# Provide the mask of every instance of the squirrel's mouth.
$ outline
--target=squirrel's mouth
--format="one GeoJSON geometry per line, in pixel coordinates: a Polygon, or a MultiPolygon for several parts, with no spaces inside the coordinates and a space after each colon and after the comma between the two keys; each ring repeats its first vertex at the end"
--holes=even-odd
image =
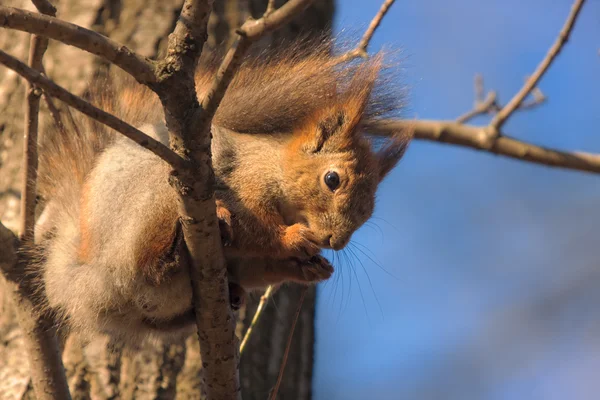
{"type": "Polygon", "coordinates": [[[146,325],[150,329],[161,332],[171,332],[184,330],[194,324],[195,324],[195,314],[193,308],[190,309],[181,314],[179,314],[167,319],[161,319],[144,317],[141,322],[146,325]]]}

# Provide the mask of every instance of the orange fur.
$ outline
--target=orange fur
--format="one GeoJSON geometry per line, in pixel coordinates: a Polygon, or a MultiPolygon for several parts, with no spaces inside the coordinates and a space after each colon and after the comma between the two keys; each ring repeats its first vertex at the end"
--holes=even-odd
{"type": "MultiPolygon", "coordinates": [[[[328,262],[316,255],[324,248],[343,249],[353,233],[372,215],[377,185],[402,156],[409,137],[403,133],[385,143],[381,151],[374,147],[363,128],[370,119],[397,112],[401,104],[387,94],[390,88],[382,77],[382,57],[338,66],[327,52],[328,43],[309,51],[292,48],[268,59],[247,58],[233,79],[213,120],[212,160],[216,178],[217,213],[223,237],[230,281],[246,289],[285,282],[311,283],[327,279],[334,270],[328,262]],[[340,184],[332,189],[324,178],[334,172],[340,184]]],[[[41,151],[40,188],[54,214],[49,225],[68,226],[49,239],[49,254],[44,277],[52,306],[64,309],[80,327],[92,320],[112,331],[158,330],[180,325],[190,314],[191,300],[186,253],[178,226],[178,201],[168,182],[170,168],[163,161],[99,124],[77,114],[77,129],[69,126],[69,134],[49,133],[41,151]],[[83,300],[65,293],[62,281],[64,275],[78,282],[77,293],[96,293],[83,300]]],[[[90,97],[95,104],[135,126],[149,126],[164,144],[164,115],[157,95],[141,85],[117,75],[107,82],[96,83],[90,97]]],[[[204,64],[196,74],[197,92],[201,98],[213,80],[214,64],[204,64]]]]}

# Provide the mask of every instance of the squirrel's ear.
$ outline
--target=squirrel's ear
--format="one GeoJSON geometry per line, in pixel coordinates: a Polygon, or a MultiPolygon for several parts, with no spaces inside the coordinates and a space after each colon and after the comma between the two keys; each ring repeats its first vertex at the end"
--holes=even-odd
{"type": "Polygon", "coordinates": [[[339,151],[354,146],[357,133],[357,128],[364,116],[381,66],[381,57],[376,57],[371,61],[366,62],[352,70],[346,80],[340,83],[339,92],[332,101],[332,106],[317,110],[308,120],[302,139],[307,141],[302,148],[309,153],[316,153],[320,151],[339,151]]]}
{"type": "Polygon", "coordinates": [[[347,124],[347,115],[342,111],[338,110],[327,115],[319,120],[315,126],[314,139],[306,144],[305,149],[307,152],[314,153],[321,151],[326,142],[331,138],[343,132],[346,124],[347,124]]]}
{"type": "Polygon", "coordinates": [[[412,138],[412,133],[403,132],[396,135],[377,152],[378,163],[379,167],[379,181],[383,180],[387,174],[391,171],[403,156],[412,138]]]}

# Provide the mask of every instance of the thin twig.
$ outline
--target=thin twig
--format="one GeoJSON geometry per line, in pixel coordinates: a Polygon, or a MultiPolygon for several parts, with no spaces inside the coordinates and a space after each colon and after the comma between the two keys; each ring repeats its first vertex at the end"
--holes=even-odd
{"type": "Polygon", "coordinates": [[[497,136],[487,127],[480,127],[460,124],[453,121],[435,121],[419,120],[415,121],[401,120],[382,120],[376,122],[372,122],[366,125],[366,131],[371,134],[387,137],[401,131],[412,131],[415,138],[425,140],[467,147],[532,163],[567,169],[600,173],[600,154],[594,154],[579,152],[567,152],[539,146],[504,136],[497,136]]]}
{"type": "Polygon", "coordinates": [[[177,169],[183,168],[187,165],[185,161],[166,146],[134,127],[114,116],[92,105],[78,96],[74,95],[41,74],[26,65],[15,58],[0,50],[0,63],[13,70],[20,75],[45,91],[50,95],[62,101],[86,115],[112,128],[152,152],[177,169]]]}
{"type": "MultiPolygon", "coordinates": [[[[54,328],[52,316],[39,312],[39,305],[36,301],[34,285],[26,267],[30,265],[27,254],[15,254],[19,260],[12,268],[3,270],[6,288],[11,291],[19,324],[22,329],[28,356],[31,378],[36,396],[39,400],[62,399],[70,399],[70,394],[54,328]]],[[[38,151],[37,151],[40,99],[41,91],[29,81],[25,84],[25,122],[22,172],[21,209],[19,243],[13,241],[13,247],[1,250],[16,253],[16,245],[21,246],[33,243],[34,234],[37,188],[38,151]]],[[[32,35],[30,42],[29,69],[35,72],[43,70],[43,57],[48,45],[48,39],[42,36],[32,35]]],[[[55,15],[56,9],[46,0],[35,0],[34,4],[42,12],[55,15]]],[[[1,234],[6,237],[6,230],[1,234]]]]}
{"type": "MultiPolygon", "coordinates": [[[[456,123],[465,124],[475,117],[480,115],[498,113],[502,108],[498,102],[496,91],[490,91],[485,98],[483,98],[484,88],[483,78],[480,74],[476,75],[474,84],[475,90],[475,104],[472,110],[467,112],[456,119],[456,123]]],[[[546,101],[546,97],[539,88],[535,87],[532,91],[533,99],[528,102],[524,102],[519,106],[517,110],[530,110],[542,104],[546,101]]]]}
{"type": "Polygon", "coordinates": [[[480,102],[484,101],[484,96],[485,90],[483,76],[480,74],[476,74],[474,78],[474,82],[475,102],[476,104],[480,102]]]}
{"type": "MultiPolygon", "coordinates": [[[[25,106],[24,141],[22,167],[22,185],[21,212],[19,238],[22,242],[30,242],[34,236],[34,232],[36,205],[37,185],[38,153],[37,149],[39,118],[39,111],[41,91],[27,80],[25,87],[25,106]]],[[[32,69],[43,72],[43,57],[48,45],[48,39],[42,36],[32,35],[30,41],[29,64],[32,69]]],[[[38,9],[52,16],[56,16],[56,8],[46,0],[36,0],[34,3],[38,9]]]]}
{"type": "Polygon", "coordinates": [[[67,135],[66,128],[59,109],[58,109],[51,96],[44,92],[43,97],[46,103],[46,105],[51,115],[56,126],[60,131],[62,135],[67,135]]]}
{"type": "Polygon", "coordinates": [[[456,123],[463,124],[469,121],[475,117],[490,112],[496,103],[497,99],[496,92],[490,91],[484,100],[480,102],[476,102],[476,104],[474,108],[456,119],[456,123]]]}
{"type": "Polygon", "coordinates": [[[45,15],[49,15],[55,17],[57,12],[57,9],[47,0],[32,0],[32,2],[35,6],[37,10],[41,13],[45,15]]]}
{"type": "Polygon", "coordinates": [[[367,48],[376,30],[379,26],[382,20],[395,0],[385,0],[380,8],[380,9],[371,22],[357,46],[351,50],[338,57],[337,62],[340,63],[352,60],[359,57],[362,58],[368,58],[367,48]]]}
{"type": "Polygon", "coordinates": [[[68,45],[74,46],[103,58],[121,68],[132,76],[139,82],[152,86],[155,81],[154,66],[150,60],[133,52],[125,46],[96,32],[57,18],[11,7],[0,6],[0,27],[9,28],[27,32],[53,39],[68,45]]]}
{"type": "Polygon", "coordinates": [[[270,14],[274,11],[275,7],[275,0],[268,0],[268,2],[266,10],[264,14],[266,16],[270,14]]]}
{"type": "Polygon", "coordinates": [[[544,58],[530,78],[525,83],[518,93],[514,96],[506,106],[499,111],[490,124],[491,127],[498,133],[502,126],[515,110],[519,107],[530,92],[536,87],[538,83],[568,40],[571,32],[575,24],[576,20],[585,0],[576,0],[573,5],[570,13],[558,37],[544,58]]]}
{"type": "Polygon", "coordinates": [[[306,293],[308,289],[308,286],[304,286],[301,291],[300,296],[294,318],[292,324],[290,332],[288,336],[288,340],[280,368],[277,379],[276,384],[271,393],[270,400],[275,400],[277,396],[282,380],[287,361],[289,354],[296,325],[298,319],[300,314],[306,293]]]}
{"type": "Polygon", "coordinates": [[[0,221],[0,268],[4,277],[3,284],[3,290],[11,294],[19,325],[22,329],[25,347],[28,355],[29,369],[35,393],[37,399],[42,400],[71,399],[57,340],[57,336],[53,322],[49,316],[40,313],[40,306],[37,302],[36,287],[35,278],[30,274],[24,273],[30,262],[26,252],[19,251],[19,240],[0,221]]]}
{"type": "Polygon", "coordinates": [[[14,270],[18,262],[17,251],[18,244],[18,240],[15,236],[12,231],[11,231],[3,225],[1,221],[0,222],[0,269],[2,272],[14,270]]]}
{"type": "MultiPolygon", "coordinates": [[[[42,91],[42,95],[45,101],[47,107],[50,113],[57,128],[60,130],[61,134],[66,135],[68,134],[66,128],[66,126],[62,118],[61,113],[51,96],[49,96],[46,92],[42,91]]],[[[40,71],[43,75],[47,77],[47,74],[43,65],[42,64],[40,71]]],[[[80,133],[78,130],[77,133],[78,137],[81,137],[80,133]]],[[[34,0],[37,1],[44,1],[42,0],[34,0]]],[[[76,126],[73,128],[77,128],[76,126]]]]}
{"type": "Polygon", "coordinates": [[[263,309],[267,301],[270,297],[272,293],[273,289],[273,285],[269,285],[261,297],[258,305],[252,320],[246,332],[240,345],[240,354],[242,353],[250,337],[254,327],[259,319],[263,309]]]}

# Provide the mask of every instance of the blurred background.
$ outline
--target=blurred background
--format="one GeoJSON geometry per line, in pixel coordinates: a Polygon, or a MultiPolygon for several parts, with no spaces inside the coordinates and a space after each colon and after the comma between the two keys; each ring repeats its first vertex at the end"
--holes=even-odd
{"type": "MultiPolygon", "coordinates": [[[[379,191],[375,216],[355,236],[332,280],[318,288],[316,363],[314,378],[314,399],[597,399],[600,388],[600,290],[600,176],[534,165],[448,145],[416,141],[379,191]]],[[[555,40],[572,6],[572,1],[514,0],[396,1],[373,38],[370,53],[384,47],[402,49],[403,83],[408,86],[409,106],[405,116],[426,119],[454,119],[473,107],[473,77],[481,72],[487,89],[497,90],[502,105],[515,94],[555,40]]],[[[539,86],[549,100],[536,109],[515,113],[505,127],[506,133],[519,139],[562,149],[600,152],[600,1],[586,2],[569,41],[539,86]]],[[[339,0],[334,30],[351,29],[362,33],[380,6],[380,1],[339,0]]],[[[473,124],[490,122],[486,117],[479,117],[473,124]]]]}
{"type": "MultiPolygon", "coordinates": [[[[309,290],[297,327],[279,398],[308,400],[312,390],[314,400],[458,399],[462,400],[547,399],[597,399],[600,385],[600,273],[600,175],[555,169],[443,144],[414,141],[403,160],[380,187],[375,215],[353,238],[352,245],[335,257],[336,273],[330,281],[317,287],[315,365],[311,371],[314,292],[309,290]]],[[[496,90],[503,105],[519,90],[527,74],[531,74],[556,38],[572,6],[572,0],[427,0],[417,1],[397,0],[376,32],[368,51],[400,48],[401,72],[398,85],[407,88],[406,118],[453,120],[472,108],[474,100],[473,79],[478,72],[484,77],[486,90],[496,90]]],[[[565,150],[600,151],[600,0],[587,0],[569,40],[539,86],[549,100],[535,109],[514,113],[503,131],[519,139],[565,150]]],[[[133,353],[109,347],[104,338],[86,347],[69,336],[64,358],[74,398],[196,399],[201,383],[201,364],[195,336],[182,343],[154,342],[133,353]]],[[[159,57],[181,7],[183,0],[55,0],[62,18],[98,31],[151,58],[159,57]]],[[[267,399],[279,369],[287,335],[298,301],[300,289],[291,285],[276,293],[242,357],[241,380],[244,399],[267,399]]],[[[21,152],[23,83],[16,75],[0,67],[0,217],[5,225],[15,227],[18,215],[19,169],[21,152]]],[[[306,13],[262,44],[294,36],[303,30],[315,33],[328,26],[334,12],[334,33],[361,36],[384,0],[317,0],[306,13]]],[[[23,399],[32,393],[21,335],[13,310],[0,289],[0,399],[23,399]]],[[[107,63],[82,51],[52,42],[44,60],[49,76],[77,94],[84,94],[90,78],[107,75],[107,63]]],[[[218,0],[209,27],[209,51],[228,44],[235,29],[248,15],[261,16],[268,0],[218,0]]],[[[0,48],[26,60],[29,40],[26,34],[0,29],[0,48]]],[[[257,305],[257,294],[240,320],[239,332],[243,332],[257,305]]],[[[1,4],[34,9],[29,0],[0,0],[1,4]]],[[[486,125],[490,117],[477,117],[472,123],[486,125]]],[[[42,119],[49,116],[42,106],[42,119]]]]}

